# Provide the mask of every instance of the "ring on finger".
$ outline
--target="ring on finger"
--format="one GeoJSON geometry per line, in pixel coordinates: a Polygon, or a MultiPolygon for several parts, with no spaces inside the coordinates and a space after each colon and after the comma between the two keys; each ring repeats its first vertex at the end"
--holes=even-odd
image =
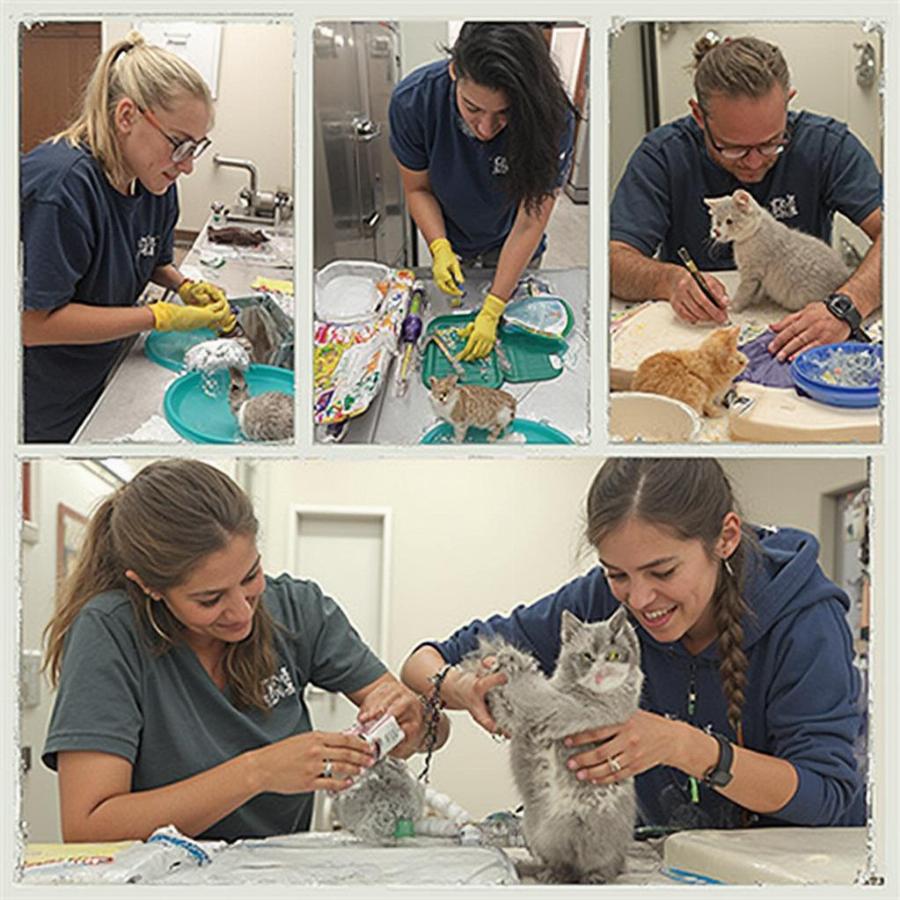
{"type": "Polygon", "coordinates": [[[323,769],[321,773],[321,777],[328,779],[332,778],[334,772],[332,760],[326,758],[324,761],[324,765],[323,769]]]}
{"type": "Polygon", "coordinates": [[[615,757],[608,757],[607,762],[613,774],[617,774],[622,770],[622,766],[615,757]]]}

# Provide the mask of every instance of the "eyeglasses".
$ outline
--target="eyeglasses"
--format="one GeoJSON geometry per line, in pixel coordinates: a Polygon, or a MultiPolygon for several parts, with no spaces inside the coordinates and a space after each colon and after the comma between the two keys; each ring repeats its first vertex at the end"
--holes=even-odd
{"type": "Polygon", "coordinates": [[[153,113],[148,109],[137,106],[138,111],[144,116],[147,121],[167,139],[173,148],[171,158],[174,163],[182,162],[190,157],[196,161],[211,144],[211,138],[205,137],[198,141],[191,139],[180,140],[169,135],[163,128],[153,113]]]}
{"type": "Polygon", "coordinates": [[[770,158],[775,157],[782,153],[790,142],[791,136],[787,126],[778,139],[760,144],[747,146],[722,146],[718,145],[709,127],[706,114],[702,113],[705,131],[713,148],[724,158],[732,161],[736,161],[745,158],[751,151],[756,150],[760,155],[770,158]]]}

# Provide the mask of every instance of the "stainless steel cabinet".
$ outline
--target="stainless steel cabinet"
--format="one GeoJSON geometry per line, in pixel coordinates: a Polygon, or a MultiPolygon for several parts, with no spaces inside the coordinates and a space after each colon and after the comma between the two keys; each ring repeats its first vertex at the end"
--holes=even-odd
{"type": "Polygon", "coordinates": [[[392,265],[408,264],[408,226],[399,173],[388,143],[388,106],[391,93],[399,78],[399,37],[392,23],[322,22],[314,29],[314,217],[314,265],[320,267],[335,259],[369,259],[392,265]]]}

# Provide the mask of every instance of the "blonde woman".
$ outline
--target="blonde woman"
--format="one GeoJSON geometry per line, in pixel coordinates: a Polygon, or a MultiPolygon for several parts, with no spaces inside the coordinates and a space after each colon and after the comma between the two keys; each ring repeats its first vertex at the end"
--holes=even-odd
{"type": "Polygon", "coordinates": [[[221,471],[197,460],[175,459],[150,464],[100,505],[91,519],[71,579],[64,585],[55,614],[46,630],[46,666],[58,689],[42,760],[58,772],[63,840],[70,841],[145,840],[156,828],[171,823],[186,835],[230,840],[308,830],[314,790],[341,790],[372,761],[370,744],[354,735],[314,732],[303,694],[308,683],[344,694],[359,707],[360,722],[392,713],[407,737],[391,754],[402,758],[446,738],[446,722],[425,728],[420,699],[397,681],[361,639],[337,604],[311,582],[265,575],[257,545],[257,521],[247,495],[221,471]]]}
{"type": "Polygon", "coordinates": [[[146,44],[138,33],[115,44],[96,62],[78,118],[65,130],[28,153],[21,162],[21,235],[24,251],[24,291],[21,323],[24,352],[25,441],[68,442],[97,399],[122,346],[122,339],[149,330],[229,329],[234,321],[223,291],[211,284],[187,280],[172,263],[174,230],[178,218],[177,179],[192,172],[195,159],[209,146],[213,112],[210,90],[196,71],[169,51],[146,44]],[[163,302],[137,307],[136,301],[150,281],[178,293],[183,304],[163,302]]]}

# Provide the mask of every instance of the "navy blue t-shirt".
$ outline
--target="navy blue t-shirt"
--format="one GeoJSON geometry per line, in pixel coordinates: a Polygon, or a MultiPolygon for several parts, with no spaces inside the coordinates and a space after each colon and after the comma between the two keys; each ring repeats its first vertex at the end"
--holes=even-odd
{"type": "MultiPolygon", "coordinates": [[[[513,225],[518,208],[504,189],[502,180],[509,170],[506,152],[507,132],[504,128],[492,140],[485,142],[469,135],[456,103],[455,84],[450,77],[448,60],[440,60],[420,67],[404,78],[394,89],[389,106],[390,147],[400,164],[413,171],[427,171],[432,192],[441,206],[448,240],[456,253],[464,257],[492,251],[502,246],[513,225]]],[[[554,187],[561,187],[571,161],[574,136],[574,115],[568,110],[566,130],[560,145],[559,177],[554,187]]],[[[537,253],[546,246],[543,238],[537,253]]]]}
{"type": "Polygon", "coordinates": [[[661,261],[678,262],[677,247],[685,245],[701,270],[717,270],[735,268],[731,245],[712,246],[709,211],[702,200],[707,197],[720,197],[742,187],[777,218],[789,226],[830,242],[833,214],[838,210],[857,225],[882,204],[882,179],[870,154],[844,123],[805,111],[788,113],[791,141],[760,183],[744,184],[712,160],[707,153],[702,130],[690,115],[662,126],[647,134],[630,159],[611,203],[610,239],[623,242],[652,257],[659,247],[661,261]]]}
{"type": "MultiPolygon", "coordinates": [[[[41,144],[21,159],[21,237],[24,261],[24,310],[54,310],[70,302],[99,306],[133,306],[157,267],[171,263],[178,202],[174,184],[162,197],[151,194],[137,181],[134,196],[121,195],[109,182],[100,165],[86,149],[63,142],[41,144]]],[[[68,442],[97,399],[123,342],[117,340],[95,344],[30,347],[24,350],[24,379],[25,441],[68,442]]]]}

